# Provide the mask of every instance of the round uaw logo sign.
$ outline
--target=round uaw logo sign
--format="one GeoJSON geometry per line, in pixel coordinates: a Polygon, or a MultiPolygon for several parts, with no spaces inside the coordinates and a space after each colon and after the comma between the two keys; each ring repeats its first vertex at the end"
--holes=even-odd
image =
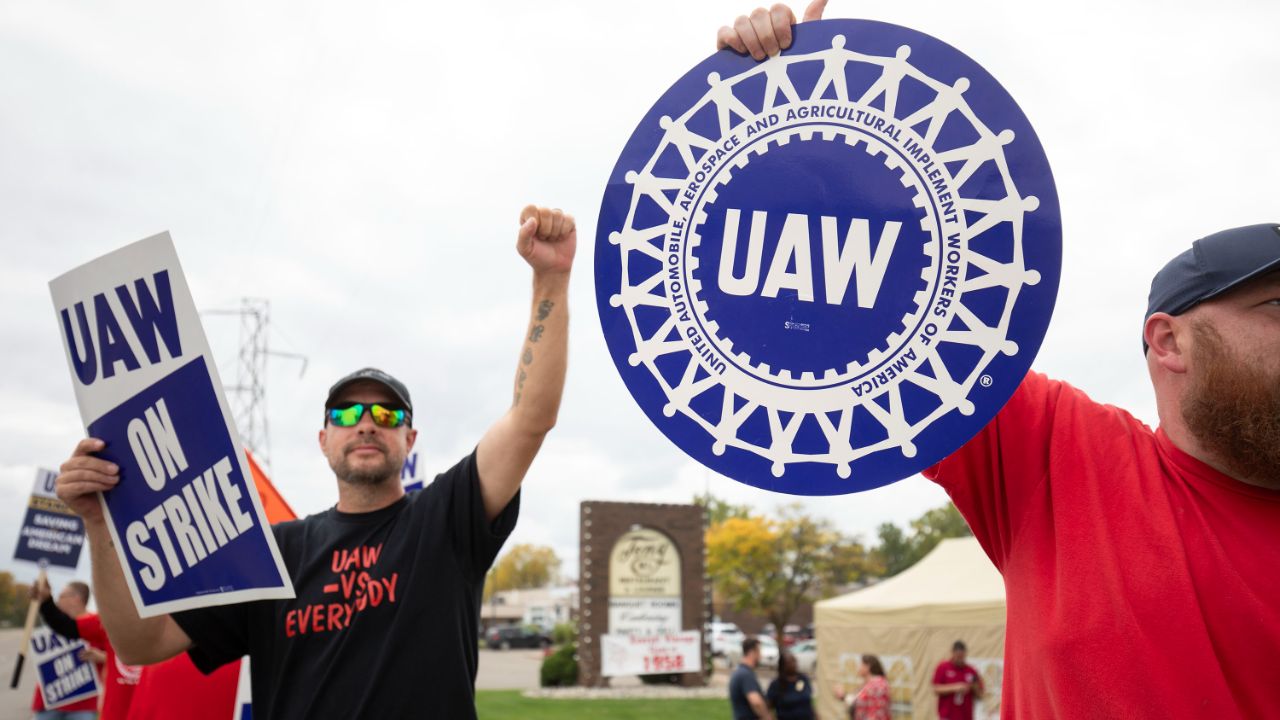
{"type": "Polygon", "coordinates": [[[906,28],[871,21],[831,20],[797,26],[793,48],[760,64],[724,50],[698,65],[664,94],[636,128],[611,175],[601,210],[596,248],[596,292],[602,325],[613,359],[630,391],[652,421],[685,452],[720,473],[762,488],[796,494],[839,494],[880,486],[931,466],[971,438],[1006,403],[1029,367],[1047,328],[1060,275],[1061,231],[1057,199],[1047,159],[1028,121],[1006,91],[980,65],[941,41],[906,28]]]}

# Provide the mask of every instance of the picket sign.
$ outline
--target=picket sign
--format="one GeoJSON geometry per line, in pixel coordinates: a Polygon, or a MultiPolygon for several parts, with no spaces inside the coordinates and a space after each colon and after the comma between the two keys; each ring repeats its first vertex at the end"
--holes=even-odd
{"type": "Polygon", "coordinates": [[[203,329],[169,234],[161,233],[114,251],[52,280],[50,287],[81,416],[89,436],[103,440],[107,446],[96,455],[120,467],[120,483],[101,497],[107,524],[140,617],[149,617],[188,609],[265,599],[292,598],[294,591],[266,519],[203,329]]]}

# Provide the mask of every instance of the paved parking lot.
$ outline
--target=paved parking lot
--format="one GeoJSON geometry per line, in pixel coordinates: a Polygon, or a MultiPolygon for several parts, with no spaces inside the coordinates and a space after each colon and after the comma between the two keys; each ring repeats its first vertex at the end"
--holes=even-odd
{"type": "Polygon", "coordinates": [[[539,649],[526,649],[496,650],[480,649],[476,686],[477,690],[502,690],[535,688],[539,686],[539,673],[544,652],[539,649]]]}

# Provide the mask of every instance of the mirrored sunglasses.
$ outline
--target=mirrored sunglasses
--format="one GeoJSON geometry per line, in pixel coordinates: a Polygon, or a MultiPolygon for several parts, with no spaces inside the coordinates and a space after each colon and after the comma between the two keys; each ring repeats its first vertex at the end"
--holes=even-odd
{"type": "Polygon", "coordinates": [[[375,424],[385,428],[397,428],[408,422],[409,417],[406,410],[377,403],[367,405],[360,403],[353,403],[343,407],[331,407],[326,410],[326,420],[337,427],[352,427],[358,424],[364,415],[367,409],[370,413],[375,424]]]}

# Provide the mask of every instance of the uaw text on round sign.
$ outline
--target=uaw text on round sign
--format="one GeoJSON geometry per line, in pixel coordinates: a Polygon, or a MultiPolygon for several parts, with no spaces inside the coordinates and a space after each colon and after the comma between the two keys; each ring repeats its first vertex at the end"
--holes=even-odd
{"type": "MultiPolygon", "coordinates": [[[[666,239],[666,273],[664,281],[681,334],[688,338],[708,369],[721,375],[728,370],[724,359],[711,348],[695,322],[686,286],[691,246],[688,239],[707,194],[721,171],[743,152],[781,131],[804,129],[816,132],[860,133],[880,142],[900,156],[907,171],[915,173],[919,186],[928,194],[940,222],[944,245],[939,286],[920,332],[874,375],[863,378],[851,388],[858,397],[879,387],[916,364],[952,315],[962,273],[966,241],[951,178],[941,163],[931,156],[922,137],[875,109],[841,101],[820,100],[798,103],[760,115],[728,132],[703,158],[697,169],[686,179],[673,206],[666,239]]],[[[824,257],[822,278],[817,278],[808,254],[796,252],[785,262],[768,262],[770,276],[763,280],[763,294],[776,296],[779,287],[794,288],[800,298],[813,299],[815,285],[829,288],[825,302],[839,305],[854,277],[854,257],[871,257],[870,218],[851,222],[846,240],[840,243],[834,220],[822,223],[823,248],[827,254],[844,247],[848,257],[824,257]]],[[[808,243],[809,221],[804,215],[789,217],[776,253],[808,243]]],[[[874,277],[875,261],[858,269],[858,295],[860,305],[872,306],[881,277],[874,277]]],[[[723,276],[732,269],[722,263],[720,288],[730,294],[754,293],[758,279],[741,289],[741,279],[723,276]]],[[[724,252],[729,255],[738,243],[737,217],[731,209],[731,221],[725,223],[724,252]]],[[[884,241],[884,234],[896,234],[895,222],[883,227],[880,247],[893,247],[884,241]]],[[[763,225],[764,217],[752,218],[763,225]]]]}

